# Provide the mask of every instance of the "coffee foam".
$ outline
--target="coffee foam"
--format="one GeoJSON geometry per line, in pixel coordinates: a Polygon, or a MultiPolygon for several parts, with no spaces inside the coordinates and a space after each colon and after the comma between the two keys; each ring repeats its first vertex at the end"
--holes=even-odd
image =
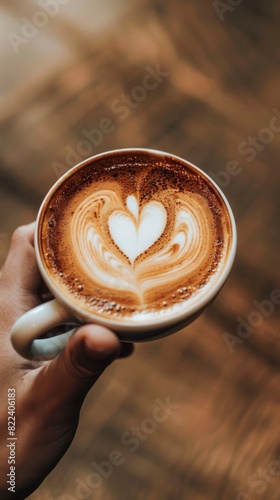
{"type": "Polygon", "coordinates": [[[82,167],[72,174],[54,194],[46,207],[42,218],[41,229],[47,236],[43,241],[41,252],[44,258],[45,265],[60,290],[82,308],[99,315],[123,319],[128,316],[130,320],[139,321],[172,314],[203,295],[214,283],[225,264],[231,239],[229,215],[220,196],[204,177],[189,166],[168,158],[162,160],[142,152],[132,157],[120,155],[82,167]]]}
{"type": "Polygon", "coordinates": [[[142,253],[150,249],[163,233],[167,220],[167,213],[163,205],[156,201],[149,201],[143,208],[141,214],[139,214],[139,203],[134,195],[129,195],[126,200],[126,206],[127,210],[116,210],[112,212],[108,220],[108,225],[111,238],[115,244],[129,260],[132,265],[135,261],[142,253]]]}

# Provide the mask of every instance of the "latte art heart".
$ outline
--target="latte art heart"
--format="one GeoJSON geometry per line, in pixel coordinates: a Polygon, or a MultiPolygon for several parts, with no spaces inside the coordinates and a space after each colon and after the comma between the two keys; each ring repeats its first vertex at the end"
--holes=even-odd
{"type": "Polygon", "coordinates": [[[107,190],[88,197],[73,217],[71,228],[73,248],[87,275],[97,282],[100,287],[107,287],[116,290],[131,292],[137,296],[139,303],[144,303],[149,292],[177,281],[182,273],[187,274],[195,271],[207,258],[208,249],[211,242],[211,230],[205,231],[203,227],[203,207],[193,196],[192,203],[188,203],[182,198],[177,210],[174,226],[170,232],[170,239],[165,238],[161,244],[152,250],[154,244],[159,240],[163,233],[167,222],[167,213],[162,203],[156,201],[150,202],[143,206],[139,216],[138,203],[135,197],[131,195],[126,201],[126,207],[122,205],[115,192],[107,190]],[[109,210],[112,206],[121,207],[113,211],[109,210]],[[137,257],[144,255],[138,262],[137,257]],[[129,210],[129,206],[133,206],[134,210],[129,210]],[[143,255],[149,249],[153,251],[143,255]],[[101,228],[99,221],[103,221],[101,228]],[[105,231],[108,225],[109,232],[105,231]],[[203,234],[203,238],[198,237],[203,234]]]}
{"type": "Polygon", "coordinates": [[[43,230],[47,237],[42,239],[45,262],[59,289],[72,301],[87,310],[103,317],[112,316],[122,321],[126,317],[135,321],[144,321],[155,316],[167,316],[203,295],[205,289],[212,287],[218,274],[225,264],[230,241],[229,231],[230,219],[218,194],[203,177],[186,164],[182,165],[168,158],[159,165],[153,156],[139,153],[138,157],[133,157],[128,165],[126,155],[115,157],[116,163],[105,159],[77,170],[55,193],[46,210],[43,220],[43,230]]]}
{"type": "Polygon", "coordinates": [[[137,199],[132,195],[127,198],[127,207],[131,215],[124,211],[115,211],[110,215],[108,223],[111,236],[113,240],[118,247],[128,258],[131,264],[143,253],[151,247],[160,237],[163,233],[167,219],[167,214],[163,205],[156,201],[148,203],[142,210],[138,220],[139,209],[137,199]]]}

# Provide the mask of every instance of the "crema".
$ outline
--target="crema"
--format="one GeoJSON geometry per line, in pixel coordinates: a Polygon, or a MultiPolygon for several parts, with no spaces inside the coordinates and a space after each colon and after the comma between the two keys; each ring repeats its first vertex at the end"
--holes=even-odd
{"type": "Polygon", "coordinates": [[[117,320],[128,318],[136,322],[161,316],[165,317],[186,307],[187,303],[199,301],[215,283],[226,264],[232,241],[230,216],[220,194],[204,174],[177,158],[156,156],[147,152],[140,151],[129,154],[121,152],[106,156],[79,167],[55,190],[44,209],[39,229],[41,236],[41,253],[46,269],[62,293],[81,308],[103,317],[112,317],[117,320]]]}

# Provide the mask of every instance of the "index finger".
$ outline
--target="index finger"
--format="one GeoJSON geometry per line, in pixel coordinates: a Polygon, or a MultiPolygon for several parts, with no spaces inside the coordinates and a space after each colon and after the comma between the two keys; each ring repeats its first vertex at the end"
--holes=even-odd
{"type": "Polygon", "coordinates": [[[36,290],[40,282],[40,276],[36,261],[34,246],[35,221],[33,223],[17,228],[13,234],[10,249],[7,257],[2,269],[1,278],[1,282],[3,286],[8,289],[12,287],[15,289],[31,292],[36,290]]]}

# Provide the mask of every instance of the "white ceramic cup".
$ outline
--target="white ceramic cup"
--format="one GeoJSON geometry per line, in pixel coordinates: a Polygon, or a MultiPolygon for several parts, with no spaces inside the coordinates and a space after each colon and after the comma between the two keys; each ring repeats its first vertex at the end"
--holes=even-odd
{"type": "Polygon", "coordinates": [[[74,333],[75,329],[51,338],[39,339],[42,335],[58,325],[79,325],[85,323],[93,323],[102,325],[114,330],[122,341],[146,341],[160,338],[180,330],[195,320],[214,299],[222,288],[230,272],[235,258],[237,241],[236,225],[230,205],[218,186],[201,170],[189,162],[168,153],[153,150],[136,148],[138,149],[123,149],[100,154],[86,160],[70,170],[59,179],[51,189],[45,198],[38,213],[35,234],[35,249],[37,261],[42,277],[55,299],[31,310],[18,319],[12,328],[11,341],[16,351],[25,358],[33,360],[44,360],[54,358],[65,346],[69,338],[74,333]],[[229,215],[231,226],[232,240],[226,263],[223,270],[217,278],[212,288],[197,302],[191,305],[186,302],[186,306],[178,311],[167,316],[151,319],[137,323],[124,318],[122,322],[95,315],[81,308],[75,303],[70,301],[57,287],[49,274],[46,270],[39,249],[39,222],[44,208],[59,185],[60,186],[78,169],[109,155],[130,153],[144,152],[161,157],[169,157],[189,165],[205,177],[221,196],[229,215]]]}

